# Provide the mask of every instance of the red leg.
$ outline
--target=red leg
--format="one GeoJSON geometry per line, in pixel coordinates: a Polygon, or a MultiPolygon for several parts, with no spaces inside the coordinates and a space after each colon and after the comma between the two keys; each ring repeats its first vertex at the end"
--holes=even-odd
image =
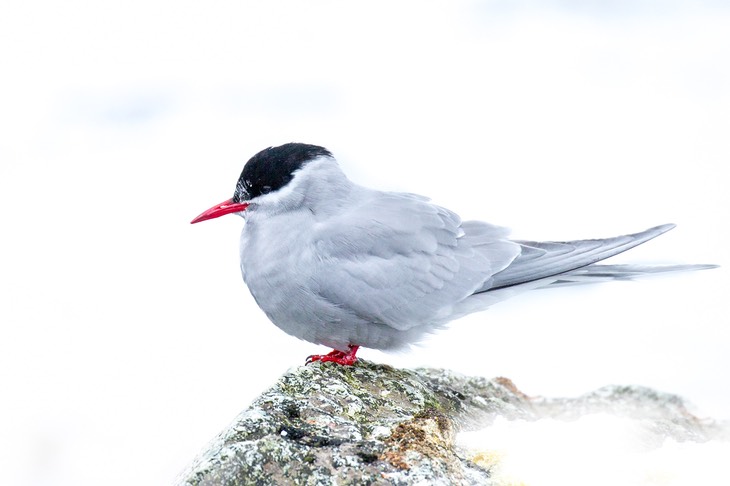
{"type": "Polygon", "coordinates": [[[356,353],[360,346],[349,345],[349,352],[346,353],[338,350],[334,350],[325,355],[312,355],[308,357],[305,364],[309,364],[316,361],[327,362],[333,362],[342,365],[353,365],[357,360],[356,353]]]}

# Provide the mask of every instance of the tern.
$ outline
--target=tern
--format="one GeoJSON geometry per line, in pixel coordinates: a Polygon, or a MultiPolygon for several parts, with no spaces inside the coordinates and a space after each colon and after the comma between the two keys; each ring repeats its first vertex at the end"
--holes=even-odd
{"type": "Polygon", "coordinates": [[[414,194],[374,190],[350,182],[327,148],[297,142],[264,149],[246,162],[231,198],[210,208],[192,220],[192,224],[233,213],[245,218],[240,243],[242,277],[258,305],[274,324],[290,335],[334,349],[329,354],[309,356],[307,363],[317,361],[353,365],[359,347],[390,350],[407,347],[455,319],[479,311],[520,292],[559,285],[629,278],[657,272],[706,268],[712,265],[682,265],[652,266],[595,264],[654,238],[675,227],[668,223],[637,233],[608,238],[557,242],[510,240],[508,229],[481,221],[463,221],[456,213],[430,202],[428,198],[414,194]]]}

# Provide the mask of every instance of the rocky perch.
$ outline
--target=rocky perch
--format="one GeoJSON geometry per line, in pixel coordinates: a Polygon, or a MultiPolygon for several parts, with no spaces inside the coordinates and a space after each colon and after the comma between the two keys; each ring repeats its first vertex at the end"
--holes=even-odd
{"type": "Polygon", "coordinates": [[[290,370],[269,390],[262,395],[213,441],[177,480],[177,485],[246,485],[395,484],[490,484],[490,464],[455,445],[455,433],[489,426],[498,416],[510,420],[535,420],[547,417],[572,420],[589,413],[605,412],[638,420],[657,441],[665,439],[704,441],[718,436],[722,431],[717,424],[701,420],[689,413],[679,397],[639,387],[606,387],[574,399],[551,399],[530,397],[519,391],[510,380],[503,378],[488,379],[462,376],[445,370],[428,369],[404,370],[360,360],[354,367],[315,363],[290,370]]]}

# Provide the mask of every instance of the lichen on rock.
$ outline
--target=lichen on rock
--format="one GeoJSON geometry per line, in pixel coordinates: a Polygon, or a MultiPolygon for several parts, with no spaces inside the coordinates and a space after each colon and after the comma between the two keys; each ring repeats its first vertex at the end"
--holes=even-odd
{"type": "Polygon", "coordinates": [[[360,484],[381,485],[440,484],[449,485],[470,484],[491,485],[490,469],[497,459],[490,456],[486,461],[455,446],[456,432],[485,427],[499,417],[508,420],[534,420],[545,417],[570,419],[585,412],[615,408],[623,414],[646,417],[647,422],[667,436],[696,439],[710,434],[710,426],[691,415],[678,398],[645,389],[629,387],[609,387],[576,399],[554,399],[532,398],[523,393],[508,379],[467,377],[445,370],[423,369],[405,370],[361,360],[354,366],[317,363],[292,369],[241,413],[228,428],[219,434],[179,478],[177,484],[182,486],[291,484],[299,485],[360,484]],[[653,421],[651,410],[662,409],[653,421]]]}
{"type": "Polygon", "coordinates": [[[298,367],[290,371],[235,419],[232,425],[220,434],[180,477],[178,485],[311,484],[412,484],[421,480],[433,484],[487,484],[489,474],[455,452],[454,437],[459,416],[470,407],[473,400],[449,387],[449,378],[424,371],[402,370],[361,360],[356,366],[346,367],[329,363],[298,367]]]}

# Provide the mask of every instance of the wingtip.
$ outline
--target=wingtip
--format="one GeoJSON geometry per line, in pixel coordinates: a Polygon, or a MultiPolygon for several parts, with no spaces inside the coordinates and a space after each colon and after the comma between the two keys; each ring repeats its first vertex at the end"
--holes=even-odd
{"type": "Polygon", "coordinates": [[[663,224],[650,229],[663,233],[666,232],[676,227],[676,224],[672,223],[666,223],[668,224],[663,224]]]}
{"type": "Polygon", "coordinates": [[[649,228],[643,231],[628,236],[638,237],[638,238],[642,239],[642,242],[655,238],[663,234],[676,227],[676,225],[672,223],[668,223],[649,228]]]}

